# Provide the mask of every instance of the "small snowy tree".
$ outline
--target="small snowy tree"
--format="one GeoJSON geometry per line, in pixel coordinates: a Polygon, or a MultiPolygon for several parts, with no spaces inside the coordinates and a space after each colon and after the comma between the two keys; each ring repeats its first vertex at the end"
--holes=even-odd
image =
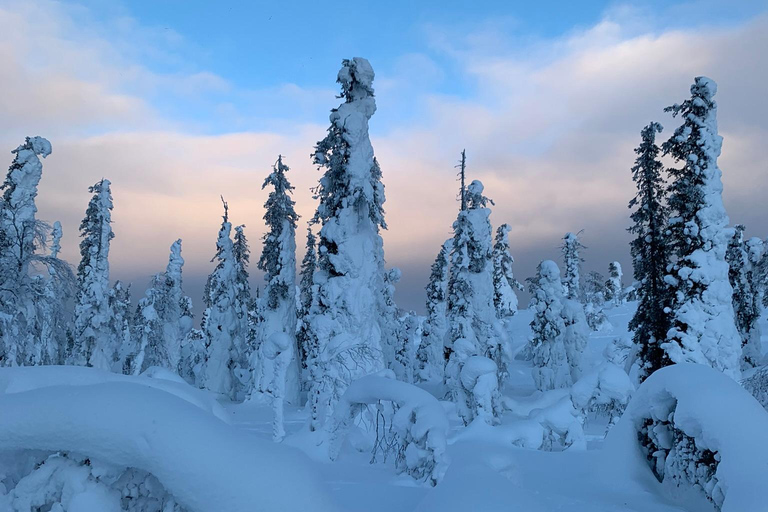
{"type": "Polygon", "coordinates": [[[235,335],[233,339],[232,353],[233,375],[233,396],[240,400],[245,398],[254,385],[254,372],[258,356],[259,334],[256,326],[251,325],[251,310],[254,306],[251,294],[248,267],[250,263],[250,248],[244,231],[245,225],[235,226],[233,253],[236,266],[235,281],[236,295],[235,306],[236,320],[235,335]]]}
{"type": "Polygon", "coordinates": [[[565,273],[563,277],[563,286],[566,299],[578,300],[582,300],[581,291],[581,279],[580,275],[582,259],[580,255],[580,251],[585,248],[581,243],[579,239],[579,233],[574,234],[570,232],[563,237],[563,243],[561,249],[565,267],[565,273]]]}
{"type": "Polygon", "coordinates": [[[109,291],[108,304],[110,313],[109,328],[114,344],[113,364],[112,371],[117,373],[132,374],[133,358],[139,350],[135,344],[132,330],[133,326],[131,315],[131,299],[130,284],[126,286],[122,281],[118,280],[109,291]]]}
{"type": "Polygon", "coordinates": [[[757,238],[750,246],[743,239],[744,225],[736,225],[726,253],[726,260],[729,265],[729,279],[733,289],[733,303],[736,325],[742,340],[742,348],[741,369],[745,370],[758,366],[762,356],[760,332],[758,321],[761,311],[760,307],[759,294],[754,286],[753,267],[755,261],[760,257],[761,241],[757,238]]]}
{"type": "MultiPolygon", "coordinates": [[[[500,390],[505,370],[502,355],[502,340],[494,303],[492,248],[492,229],[489,221],[490,209],[486,206],[493,203],[482,195],[483,184],[475,179],[464,193],[467,210],[461,210],[454,224],[454,235],[451,258],[447,311],[448,324],[449,358],[446,368],[446,381],[452,397],[465,424],[469,424],[476,416],[478,409],[476,402],[478,398],[473,390],[465,386],[469,381],[463,377],[463,367],[472,356],[485,357],[495,364],[496,380],[495,394],[500,390]]],[[[494,409],[493,420],[498,421],[500,410],[494,409]]],[[[489,366],[478,364],[484,368],[489,366]]]]}
{"type": "Polygon", "coordinates": [[[111,211],[113,206],[109,180],[103,179],[88,189],[93,195],[87,209],[85,217],[80,226],[80,234],[83,239],[80,244],[81,260],[77,270],[79,288],[76,300],[75,313],[74,347],[69,357],[70,364],[92,366],[103,369],[111,369],[114,365],[115,346],[109,328],[110,314],[108,301],[109,287],[109,247],[114,235],[111,228],[111,211]]]}
{"type": "Polygon", "coordinates": [[[587,274],[584,285],[584,311],[586,316],[586,320],[591,330],[598,332],[610,324],[604,311],[604,305],[606,297],[606,288],[604,276],[597,271],[592,271],[587,274]]]}
{"type": "Polygon", "coordinates": [[[417,382],[443,381],[444,376],[445,358],[444,349],[447,330],[446,317],[448,275],[451,240],[447,240],[442,246],[431,268],[429,282],[426,288],[427,298],[426,304],[427,318],[423,325],[422,336],[416,355],[418,366],[415,375],[417,382]]]}
{"type": "Polygon", "coordinates": [[[317,267],[314,274],[314,295],[308,319],[312,339],[308,363],[311,382],[311,429],[316,430],[330,417],[334,406],[350,382],[359,377],[385,368],[382,352],[382,322],[387,316],[380,310],[385,278],[383,244],[379,229],[385,229],[383,204],[385,199],[380,167],[374,156],[368,133],[368,123],[376,108],[372,85],[374,73],[368,61],[360,57],[343,61],[337,80],[341,87],[342,104],[331,112],[328,133],[315,147],[314,162],[325,171],[315,191],[319,204],[313,220],[320,225],[317,267]]]}
{"type": "Polygon", "coordinates": [[[493,264],[494,303],[496,310],[496,314],[499,319],[505,319],[511,317],[517,312],[518,300],[515,289],[521,290],[522,286],[514,277],[512,270],[512,266],[514,260],[509,251],[509,242],[508,235],[510,228],[508,224],[503,224],[497,228],[492,257],[493,264]]]}
{"type": "Polygon", "coordinates": [[[566,328],[563,318],[563,292],[560,276],[560,271],[556,263],[550,260],[540,262],[537,268],[537,275],[531,286],[532,297],[529,309],[533,312],[531,345],[533,354],[533,376],[536,387],[542,391],[567,387],[571,385],[572,381],[563,340],[566,328]]]}
{"type": "Polygon", "coordinates": [[[609,278],[605,284],[605,300],[612,303],[615,306],[621,305],[624,299],[623,294],[623,289],[622,280],[623,274],[621,266],[617,260],[609,264],[609,278]]]}
{"type": "Polygon", "coordinates": [[[662,347],[670,327],[670,317],[667,309],[670,299],[669,292],[664,280],[670,260],[670,249],[667,228],[669,210],[665,204],[666,192],[662,176],[663,164],[658,160],[660,149],[655,141],[657,133],[662,131],[662,126],[654,121],[641,130],[642,143],[635,150],[637,157],[631,171],[637,190],[636,196],[629,202],[629,208],[634,209],[631,215],[633,225],[627,230],[636,237],[630,243],[636,287],[634,294],[639,303],[636,311],[628,326],[633,333],[633,341],[637,348],[640,382],[644,381],[651,373],[671,363],[666,351],[662,347]]]}
{"type": "Polygon", "coordinates": [[[691,362],[710,365],[737,379],[740,374],[741,340],[735,325],[732,301],[733,290],[728,279],[728,266],[724,256],[733,231],[727,227],[729,222],[722,200],[721,172],[717,164],[723,138],[717,133],[716,104],[713,99],[718,87],[710,78],[697,77],[691,88],[691,99],[664,109],[676,116],[682,116],[683,123],[662,147],[665,153],[674,158],[681,167],[670,169],[669,206],[673,212],[669,224],[671,245],[677,258],[666,279],[671,291],[672,324],[663,347],[672,363],[691,362]]]}

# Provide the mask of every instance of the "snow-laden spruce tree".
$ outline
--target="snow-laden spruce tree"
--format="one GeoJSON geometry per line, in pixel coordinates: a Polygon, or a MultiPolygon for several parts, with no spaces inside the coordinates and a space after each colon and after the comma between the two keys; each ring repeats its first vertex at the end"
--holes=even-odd
{"type": "Polygon", "coordinates": [[[728,279],[728,265],[725,259],[726,249],[733,232],[728,227],[729,220],[722,201],[721,172],[717,164],[723,138],[717,134],[716,105],[713,99],[717,89],[715,82],[705,77],[697,77],[691,88],[691,98],[664,110],[682,118],[684,122],[662,146],[664,153],[674,158],[679,166],[668,170],[671,177],[668,202],[672,211],[669,222],[670,240],[676,259],[666,279],[671,291],[672,324],[663,347],[672,363],[691,362],[709,365],[735,378],[740,376],[741,340],[735,325],[732,301],[733,290],[728,279]]]}
{"type": "Polygon", "coordinates": [[[154,275],[144,298],[139,301],[135,318],[135,328],[138,350],[133,362],[133,373],[140,373],[153,366],[165,368],[175,372],[179,370],[182,341],[189,332],[191,324],[187,307],[189,299],[183,295],[182,282],[182,272],[184,261],[181,255],[181,239],[174,241],[170,249],[169,261],[165,272],[154,275]]]}
{"type": "Polygon", "coordinates": [[[421,341],[416,354],[417,366],[415,377],[417,382],[438,382],[443,380],[445,365],[445,339],[447,331],[447,322],[446,318],[449,259],[452,243],[450,238],[442,246],[432,266],[428,284],[426,288],[427,297],[426,304],[427,319],[423,322],[421,341]]]}
{"type": "Polygon", "coordinates": [[[615,306],[621,305],[624,299],[623,294],[623,289],[622,280],[623,274],[621,265],[618,261],[614,261],[609,264],[609,277],[605,284],[605,300],[611,303],[615,306]]]}
{"type": "Polygon", "coordinates": [[[27,351],[25,358],[26,364],[35,365],[54,365],[63,364],[65,353],[71,337],[71,311],[68,306],[75,290],[73,276],[68,264],[59,258],[61,246],[62,229],[60,221],[56,221],[51,230],[51,239],[50,252],[48,256],[37,258],[47,266],[48,277],[38,276],[32,281],[40,285],[32,288],[38,290],[35,301],[37,322],[36,321],[35,337],[38,341],[33,344],[32,351],[27,351]]]}
{"type": "Polygon", "coordinates": [[[570,232],[563,237],[563,242],[561,248],[565,268],[565,272],[562,279],[565,296],[566,298],[578,301],[582,299],[581,294],[581,277],[580,277],[582,258],[580,254],[581,250],[585,248],[581,243],[579,239],[579,233],[574,234],[570,232]]]}
{"type": "Polygon", "coordinates": [[[637,352],[640,382],[644,381],[651,373],[672,363],[663,347],[670,325],[670,316],[667,309],[670,299],[669,291],[665,282],[665,277],[670,260],[670,247],[667,230],[669,211],[666,205],[666,187],[662,175],[663,165],[659,160],[660,149],[655,141],[657,133],[661,133],[663,127],[658,123],[652,122],[641,130],[641,143],[635,150],[637,157],[631,171],[637,190],[635,197],[629,202],[629,208],[633,210],[631,216],[633,224],[628,230],[634,237],[630,245],[633,262],[634,279],[636,283],[635,296],[639,303],[636,311],[629,325],[637,352]]]}
{"type": "Polygon", "coordinates": [[[273,405],[275,425],[274,438],[279,439],[283,438],[282,414],[284,401],[297,404],[299,393],[299,369],[296,354],[296,332],[297,326],[296,303],[296,257],[295,230],[298,218],[294,208],[295,201],[291,197],[294,188],[286,177],[289,167],[279,158],[264,182],[262,188],[271,187],[265,206],[264,219],[268,230],[263,237],[263,249],[257,267],[265,273],[266,284],[262,306],[263,319],[261,325],[258,391],[270,397],[273,405]]]}
{"type": "Polygon", "coordinates": [[[314,275],[317,264],[316,238],[311,229],[311,225],[307,226],[307,237],[305,253],[301,263],[298,303],[298,315],[296,336],[297,344],[297,355],[301,376],[301,391],[307,391],[306,385],[309,381],[307,373],[307,365],[309,349],[309,344],[311,339],[309,329],[309,315],[312,303],[314,275]]]}
{"type": "Polygon", "coordinates": [[[583,291],[584,299],[584,310],[587,322],[591,330],[598,332],[610,324],[604,311],[604,305],[606,298],[605,287],[606,289],[606,283],[603,275],[595,271],[590,271],[585,279],[583,291]]]}
{"type": "Polygon", "coordinates": [[[110,332],[114,342],[115,353],[112,358],[114,362],[112,370],[117,373],[132,374],[133,364],[133,359],[138,351],[138,347],[133,336],[133,324],[131,314],[131,299],[130,284],[126,285],[118,279],[109,291],[108,304],[110,312],[110,332]]]}
{"type": "Polygon", "coordinates": [[[581,264],[584,260],[581,256],[581,250],[586,248],[579,241],[579,233],[568,232],[563,238],[561,249],[565,267],[565,273],[562,280],[562,285],[564,294],[562,312],[565,328],[563,335],[563,341],[573,381],[577,381],[581,374],[581,361],[583,352],[586,347],[589,331],[589,327],[583,306],[584,296],[581,286],[581,264]]]}
{"type": "Polygon", "coordinates": [[[206,307],[203,317],[201,329],[205,338],[206,352],[205,359],[201,371],[201,382],[205,388],[233,399],[237,390],[234,380],[234,371],[236,355],[235,347],[242,346],[243,329],[238,314],[241,309],[237,284],[238,264],[235,258],[231,236],[231,226],[228,215],[228,207],[225,201],[223,219],[216,245],[216,253],[212,261],[217,261],[215,269],[209,276],[206,284],[204,300],[206,307]]]}
{"type": "Polygon", "coordinates": [[[51,144],[43,137],[27,137],[24,143],[11,152],[15,155],[2,186],[2,201],[0,205],[0,313],[0,333],[0,366],[11,366],[27,364],[34,359],[37,321],[33,297],[33,284],[28,268],[35,257],[35,251],[44,233],[44,227],[36,218],[37,209],[35,203],[39,184],[42,174],[42,164],[40,157],[45,158],[51,154],[51,144]]]}
{"type": "Polygon", "coordinates": [[[498,319],[506,319],[512,316],[517,312],[518,304],[518,299],[514,289],[522,290],[522,286],[514,277],[512,266],[514,258],[510,255],[508,234],[511,228],[508,224],[503,224],[497,228],[495,240],[492,253],[493,265],[494,303],[498,319]]]}
{"type": "Polygon", "coordinates": [[[744,241],[743,237],[744,225],[736,225],[726,253],[726,260],[729,265],[729,279],[733,289],[733,304],[736,326],[741,336],[742,348],[741,369],[745,370],[758,366],[762,357],[760,330],[758,320],[761,312],[759,294],[754,285],[753,265],[758,261],[761,255],[762,243],[760,239],[750,239],[751,245],[744,241]]]}
{"type": "Polygon", "coordinates": [[[394,300],[395,288],[402,276],[401,269],[394,267],[384,273],[384,285],[379,301],[379,307],[382,312],[381,323],[382,347],[382,354],[388,369],[392,370],[398,380],[411,383],[413,381],[411,373],[413,365],[412,355],[405,346],[407,335],[404,319],[394,300]]]}
{"type": "Polygon", "coordinates": [[[236,293],[235,307],[237,323],[236,330],[237,334],[233,339],[232,355],[234,396],[238,400],[243,400],[254,387],[254,378],[255,360],[258,356],[259,333],[256,325],[251,325],[252,316],[251,311],[254,307],[249,280],[250,248],[244,229],[245,225],[235,226],[235,232],[233,246],[233,253],[236,265],[236,277],[235,281],[236,293]]]}
{"type": "Polygon", "coordinates": [[[566,328],[562,312],[564,295],[560,277],[560,271],[556,263],[550,260],[545,260],[538,265],[536,277],[531,284],[531,292],[532,296],[529,308],[533,313],[533,319],[531,323],[532,335],[531,344],[533,356],[533,376],[536,387],[542,391],[567,387],[571,385],[572,381],[563,340],[566,328]]]}
{"type": "Polygon", "coordinates": [[[385,227],[383,204],[385,200],[380,168],[374,156],[368,133],[368,123],[376,108],[372,85],[374,73],[368,61],[361,57],[343,61],[337,80],[341,87],[342,104],[330,113],[331,125],[325,138],[316,145],[313,161],[325,171],[314,192],[319,204],[313,221],[320,224],[317,267],[314,274],[314,295],[308,319],[312,338],[309,361],[311,384],[311,428],[316,429],[326,421],[338,399],[352,380],[384,368],[386,364],[382,356],[381,321],[385,317],[380,310],[384,284],[384,262],[383,243],[379,231],[385,227]]]}
{"type": "MultiPolygon", "coordinates": [[[[445,372],[445,381],[465,425],[473,421],[478,410],[477,404],[490,402],[497,404],[497,397],[505,371],[502,355],[501,329],[498,324],[494,302],[492,247],[492,230],[489,220],[491,211],[487,206],[491,201],[482,195],[483,184],[475,179],[463,194],[467,208],[460,211],[457,219],[454,223],[454,236],[452,246],[447,308],[449,358],[445,372]],[[494,398],[476,395],[474,388],[466,388],[467,384],[476,382],[462,377],[465,364],[475,356],[489,359],[491,364],[495,364],[496,390],[487,390],[494,398]]],[[[498,421],[501,411],[499,406],[493,408],[492,422],[498,421]]],[[[491,365],[483,364],[474,359],[473,367],[486,369],[491,365]]]]}
{"type": "Polygon", "coordinates": [[[109,307],[109,247],[114,235],[111,228],[111,212],[113,205],[109,180],[102,179],[88,189],[93,194],[80,227],[80,235],[83,239],[80,244],[81,260],[77,270],[79,284],[75,308],[74,344],[69,359],[70,364],[91,366],[111,371],[114,365],[115,342],[112,338],[109,325],[111,313],[109,307]]]}

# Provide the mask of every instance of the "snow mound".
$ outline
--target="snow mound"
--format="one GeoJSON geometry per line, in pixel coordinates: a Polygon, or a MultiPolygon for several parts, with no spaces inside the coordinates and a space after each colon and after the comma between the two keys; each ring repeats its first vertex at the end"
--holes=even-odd
{"type": "Polygon", "coordinates": [[[155,388],[174,395],[210,413],[224,422],[230,423],[230,417],[211,393],[192,387],[169,371],[150,367],[140,376],[127,376],[89,367],[71,366],[35,366],[33,367],[12,367],[0,368],[0,394],[8,394],[17,393],[54,386],[80,386],[93,385],[111,382],[127,383],[140,386],[155,388]]]}
{"type": "MultiPolygon", "coordinates": [[[[326,511],[335,510],[322,490],[319,480],[308,468],[309,460],[297,451],[262,440],[250,433],[228,425],[178,397],[155,388],[124,382],[107,382],[96,385],[54,386],[0,396],[0,454],[26,453],[37,450],[72,453],[88,456],[88,461],[101,461],[126,468],[134,468],[152,474],[188,512],[326,511]]],[[[83,500],[99,498],[91,492],[83,500]]]]}
{"type": "Polygon", "coordinates": [[[607,438],[605,450],[615,457],[615,468],[641,467],[650,465],[669,493],[676,494],[683,487],[693,487],[704,494],[721,512],[738,512],[764,510],[768,499],[768,487],[764,484],[768,470],[768,414],[754,398],[729,377],[705,365],[689,364],[676,364],[655,372],[638,388],[623,417],[607,438]],[[639,440],[649,439],[653,444],[640,445],[639,440]]]}
{"type": "Polygon", "coordinates": [[[331,434],[330,456],[333,460],[337,457],[346,432],[357,414],[360,405],[377,404],[381,401],[388,401],[397,405],[392,422],[399,438],[400,454],[396,462],[398,470],[407,473],[416,479],[423,480],[434,486],[440,481],[448,465],[448,459],[446,452],[449,423],[443,408],[439,401],[429,393],[413,385],[386,377],[370,375],[357,380],[352,383],[341,398],[335,411],[333,425],[330,430],[331,434]]]}

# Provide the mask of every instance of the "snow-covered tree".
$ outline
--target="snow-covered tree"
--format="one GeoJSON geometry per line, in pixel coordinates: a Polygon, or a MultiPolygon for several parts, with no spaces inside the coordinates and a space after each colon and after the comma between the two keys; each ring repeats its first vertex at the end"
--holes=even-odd
{"type": "Polygon", "coordinates": [[[622,280],[623,274],[621,266],[618,261],[614,261],[609,264],[609,277],[605,284],[605,300],[612,303],[615,306],[621,305],[624,299],[623,294],[623,289],[622,280]]]}
{"type": "Polygon", "coordinates": [[[563,303],[562,312],[565,328],[563,339],[567,360],[570,370],[573,382],[577,381],[581,377],[582,371],[582,357],[587,345],[590,329],[586,317],[583,304],[575,299],[564,298],[563,303]]]}
{"type": "Polygon", "coordinates": [[[86,211],[86,215],[80,226],[80,234],[83,239],[80,244],[81,259],[77,272],[79,286],[75,308],[74,346],[69,358],[70,364],[92,366],[104,369],[111,369],[114,365],[115,348],[109,327],[110,318],[109,301],[109,247],[114,235],[111,228],[111,211],[113,206],[109,180],[102,179],[88,189],[93,195],[86,211]]]}
{"type": "Polygon", "coordinates": [[[244,229],[245,225],[235,226],[233,251],[236,267],[235,279],[236,295],[235,307],[236,317],[236,329],[237,334],[233,339],[232,353],[234,397],[239,400],[244,399],[254,385],[254,375],[255,363],[254,359],[258,358],[259,333],[256,325],[251,325],[251,310],[254,306],[250,287],[248,267],[250,263],[250,249],[244,229]]]}
{"type": "Polygon", "coordinates": [[[311,428],[316,429],[327,420],[334,405],[352,380],[383,368],[381,329],[382,314],[380,307],[384,284],[384,263],[383,242],[379,231],[385,227],[383,204],[385,200],[380,167],[374,156],[368,133],[368,123],[376,108],[372,85],[374,73],[368,61],[361,57],[343,61],[337,80],[341,87],[342,104],[331,112],[327,136],[316,145],[313,161],[325,171],[315,191],[319,204],[313,220],[320,225],[317,269],[314,274],[315,291],[308,319],[312,339],[309,360],[311,384],[311,428]]]}
{"type": "Polygon", "coordinates": [[[641,131],[641,143],[635,150],[637,157],[631,171],[637,190],[635,197],[629,202],[629,208],[634,209],[631,215],[633,225],[627,230],[636,237],[630,243],[636,287],[634,294],[639,303],[636,311],[628,327],[633,333],[633,341],[637,348],[640,382],[644,381],[650,374],[671,362],[662,346],[671,325],[667,308],[670,298],[665,278],[670,260],[670,249],[667,231],[669,211],[665,203],[666,191],[662,175],[663,165],[659,160],[660,149],[655,141],[657,133],[663,131],[660,124],[652,122],[641,131]]]}
{"type": "Polygon", "coordinates": [[[565,272],[563,276],[563,287],[566,298],[579,301],[582,299],[581,292],[581,279],[580,275],[582,259],[580,255],[580,251],[585,248],[581,243],[579,239],[579,233],[576,234],[569,232],[563,238],[561,249],[565,267],[565,272]]]}
{"type": "Polygon", "coordinates": [[[206,309],[203,315],[202,331],[205,338],[206,354],[201,371],[202,376],[201,381],[205,388],[233,399],[236,391],[233,371],[237,354],[234,353],[235,347],[242,346],[243,342],[240,337],[244,335],[238,316],[241,306],[239,302],[237,283],[238,264],[235,258],[231,236],[231,226],[228,215],[228,206],[224,202],[224,214],[216,245],[216,254],[212,260],[217,262],[216,268],[208,278],[204,300],[206,309]]]}
{"type": "Polygon", "coordinates": [[[42,164],[40,157],[45,158],[51,154],[51,145],[46,139],[39,137],[27,137],[24,143],[11,152],[15,155],[2,186],[2,201],[0,205],[0,314],[0,333],[0,366],[31,364],[36,358],[35,340],[38,338],[36,312],[33,296],[41,294],[42,283],[29,277],[30,264],[35,257],[35,251],[44,236],[44,226],[36,218],[37,209],[35,203],[38,187],[42,174],[42,164]]]}
{"type": "Polygon", "coordinates": [[[533,376],[536,387],[542,391],[567,387],[571,385],[572,381],[563,340],[566,328],[563,318],[563,288],[560,277],[560,271],[556,263],[550,260],[540,262],[537,268],[537,274],[531,285],[532,298],[529,308],[533,313],[531,346],[533,354],[533,376]]]}
{"type": "Polygon", "coordinates": [[[609,324],[607,317],[604,311],[604,304],[606,299],[606,295],[605,291],[606,287],[604,276],[597,271],[592,271],[587,274],[584,285],[584,310],[587,322],[591,330],[595,331],[599,331],[609,324]]]}
{"type": "Polygon", "coordinates": [[[382,353],[386,366],[393,371],[397,379],[405,382],[412,383],[412,353],[405,348],[407,335],[404,321],[394,299],[395,288],[402,276],[401,269],[394,267],[384,273],[384,283],[379,300],[379,308],[382,313],[380,326],[382,339],[381,345],[382,353]]]}
{"type": "Polygon", "coordinates": [[[431,267],[429,282],[426,288],[427,297],[426,306],[427,318],[423,324],[421,342],[418,348],[416,357],[418,366],[414,376],[418,382],[442,381],[444,377],[445,359],[444,347],[447,330],[446,314],[447,306],[447,293],[449,262],[452,240],[449,239],[444,243],[431,267]]]}
{"type": "Polygon", "coordinates": [[[306,374],[310,339],[308,318],[312,303],[314,274],[317,264],[316,238],[311,229],[311,224],[307,228],[307,234],[306,251],[301,263],[299,291],[298,319],[296,339],[297,337],[297,354],[300,369],[303,375],[302,382],[302,390],[309,379],[306,374]]]}
{"type": "MultiPolygon", "coordinates": [[[[491,201],[482,195],[483,184],[475,179],[467,188],[465,195],[467,210],[461,210],[454,224],[454,235],[452,247],[447,309],[449,358],[446,368],[446,382],[464,423],[469,424],[477,414],[476,397],[472,389],[467,389],[465,385],[468,381],[463,378],[463,367],[473,355],[489,359],[496,365],[496,393],[500,387],[505,372],[502,354],[503,343],[494,305],[492,246],[492,229],[489,221],[490,209],[486,207],[491,201]]],[[[493,416],[497,420],[501,411],[496,409],[493,416]]],[[[488,365],[479,365],[487,369],[488,365]]]]}
{"type": "Polygon", "coordinates": [[[671,291],[672,326],[668,333],[664,348],[671,362],[691,362],[709,365],[735,378],[740,376],[741,340],[735,325],[732,301],[733,290],[728,279],[728,265],[725,259],[726,249],[733,232],[728,227],[729,220],[722,201],[721,172],[717,164],[723,138],[717,133],[716,104],[713,98],[717,89],[715,82],[705,77],[697,77],[691,88],[691,98],[664,110],[683,118],[683,123],[662,146],[664,153],[673,157],[680,166],[669,170],[672,181],[669,187],[669,205],[672,211],[669,223],[670,238],[676,259],[666,279],[671,291]]]}
{"type": "Polygon", "coordinates": [[[280,156],[261,188],[272,187],[265,205],[264,219],[268,229],[263,238],[263,249],[257,267],[264,271],[266,284],[262,308],[263,321],[261,327],[259,369],[259,391],[271,397],[275,421],[274,438],[279,441],[284,435],[282,424],[283,406],[284,401],[297,403],[300,389],[296,342],[297,319],[296,310],[296,257],[295,230],[298,218],[294,208],[295,201],[291,197],[293,188],[285,175],[289,169],[280,156]]]}
{"type": "Polygon", "coordinates": [[[508,224],[503,224],[497,228],[495,240],[492,253],[493,265],[494,303],[496,309],[497,317],[501,319],[505,319],[512,316],[517,312],[518,300],[515,289],[521,290],[523,286],[514,278],[512,267],[514,260],[509,251],[509,243],[508,234],[511,228],[508,224]]]}
{"type": "Polygon", "coordinates": [[[761,239],[752,239],[750,246],[743,238],[744,225],[736,225],[726,253],[726,260],[729,265],[729,279],[733,289],[733,303],[736,325],[742,340],[742,348],[741,369],[746,370],[759,365],[762,355],[760,335],[758,320],[761,312],[759,294],[755,288],[755,282],[753,272],[753,266],[761,255],[762,243],[761,239]]]}
{"type": "Polygon", "coordinates": [[[414,311],[410,311],[401,318],[398,319],[399,326],[397,342],[394,353],[394,357],[395,363],[394,368],[397,379],[410,384],[414,382],[414,372],[416,365],[415,353],[419,344],[420,328],[419,318],[414,311]]]}
{"type": "Polygon", "coordinates": [[[110,315],[110,331],[114,344],[115,353],[112,358],[114,362],[112,370],[117,373],[132,374],[133,359],[138,351],[133,335],[133,324],[131,316],[131,299],[130,284],[126,285],[118,279],[109,291],[108,300],[110,315]]]}

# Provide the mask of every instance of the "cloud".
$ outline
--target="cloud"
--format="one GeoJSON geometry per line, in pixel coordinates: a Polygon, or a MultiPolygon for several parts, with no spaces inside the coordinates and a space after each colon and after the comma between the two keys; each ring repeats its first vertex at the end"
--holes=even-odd
{"type": "MultiPolygon", "coordinates": [[[[626,204],[635,192],[629,173],[641,128],[651,120],[661,120],[670,134],[676,122],[661,111],[665,106],[685,98],[694,75],[706,74],[718,81],[726,205],[734,222],[746,222],[751,234],[765,235],[768,225],[759,213],[768,187],[767,102],[762,101],[768,70],[768,17],[725,27],[656,28],[648,18],[629,11],[611,12],[599,23],[552,40],[505,34],[514,19],[478,26],[461,40],[430,26],[431,47],[402,56],[389,73],[379,72],[376,83],[379,109],[371,125],[374,146],[385,176],[388,231],[383,234],[388,264],[404,267],[404,278],[397,290],[401,306],[420,309],[430,263],[444,240],[449,237],[457,206],[456,162],[462,148],[467,148],[470,178],[482,179],[495,202],[492,223],[509,222],[518,277],[531,275],[540,258],[557,259],[559,239],[565,232],[585,229],[587,268],[605,271],[609,261],[618,260],[629,269],[626,204]],[[465,83],[461,94],[449,86],[454,79],[465,83]]],[[[72,261],[78,259],[76,229],[88,201],[87,186],[104,176],[113,181],[115,237],[111,258],[113,276],[134,278],[164,269],[170,242],[183,237],[188,286],[197,290],[208,271],[221,215],[220,193],[229,201],[232,222],[245,224],[255,255],[264,229],[261,182],[279,153],[286,157],[302,222],[311,216],[315,205],[309,190],[320,176],[308,158],[314,144],[324,136],[327,111],[338,104],[334,83],[322,89],[287,83],[260,90],[244,90],[205,70],[186,69],[178,57],[191,50],[181,36],[149,29],[124,16],[110,25],[114,38],[87,23],[88,12],[68,12],[57,3],[34,0],[38,7],[0,8],[0,25],[11,28],[0,35],[0,56],[11,73],[0,85],[0,116],[8,123],[0,132],[0,143],[10,150],[30,133],[51,137],[55,153],[47,159],[39,196],[40,218],[64,221],[64,255],[72,261]],[[211,109],[214,130],[199,118],[179,119],[162,107],[168,97],[183,102],[178,110],[211,109]],[[145,60],[169,63],[167,74],[150,70],[145,60]]],[[[303,229],[300,225],[298,245],[303,245],[303,229]]]]}

